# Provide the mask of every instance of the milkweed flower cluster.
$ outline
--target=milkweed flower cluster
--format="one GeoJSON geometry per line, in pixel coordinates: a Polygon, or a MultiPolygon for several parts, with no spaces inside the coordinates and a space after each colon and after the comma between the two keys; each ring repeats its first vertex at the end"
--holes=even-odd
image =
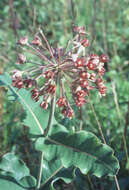
{"type": "Polygon", "coordinates": [[[21,54],[18,54],[17,64],[21,65],[30,63],[34,64],[26,70],[14,70],[12,76],[12,85],[18,89],[25,88],[29,88],[31,92],[31,96],[33,100],[37,102],[42,96],[42,100],[40,104],[41,108],[46,109],[48,108],[48,105],[55,95],[56,93],[59,94],[56,101],[57,106],[61,109],[62,114],[66,117],[72,118],[74,115],[74,110],[72,109],[71,102],[68,100],[66,86],[69,87],[73,100],[77,107],[83,106],[87,101],[87,96],[89,96],[91,90],[97,89],[99,94],[102,96],[106,96],[106,87],[104,83],[103,76],[105,72],[104,63],[108,63],[108,56],[104,54],[99,56],[95,54],[88,54],[88,48],[90,47],[90,43],[87,37],[85,27],[80,27],[74,26],[75,37],[69,41],[66,48],[52,48],[49,43],[41,29],[39,32],[30,43],[27,36],[23,37],[18,41],[18,45],[22,47],[22,49],[26,48],[31,50],[35,54],[41,58],[42,63],[33,63],[32,61],[28,61],[25,55],[21,54]],[[59,91],[59,93],[56,92],[59,91]]]}

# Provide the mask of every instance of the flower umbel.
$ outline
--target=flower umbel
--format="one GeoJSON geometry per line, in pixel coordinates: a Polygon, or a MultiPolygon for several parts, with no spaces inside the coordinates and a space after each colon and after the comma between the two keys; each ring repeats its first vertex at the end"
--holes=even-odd
{"type": "Polygon", "coordinates": [[[77,107],[83,106],[87,101],[87,96],[89,96],[91,90],[96,88],[101,96],[106,96],[106,87],[102,78],[105,72],[104,63],[108,62],[108,56],[104,54],[100,56],[93,54],[88,54],[88,48],[90,45],[89,41],[86,36],[87,34],[84,27],[80,27],[74,26],[74,30],[76,34],[72,40],[68,42],[67,48],[52,48],[49,43],[43,32],[39,28],[39,32],[30,43],[27,36],[23,37],[18,41],[18,45],[25,51],[29,50],[32,53],[37,55],[41,59],[40,63],[34,62],[27,60],[26,56],[22,54],[19,54],[17,64],[22,65],[29,65],[27,69],[22,71],[14,70],[12,76],[12,85],[18,89],[25,88],[31,88],[31,94],[33,101],[41,101],[40,106],[46,110],[49,103],[55,95],[56,93],[58,94],[56,103],[58,107],[62,110],[62,114],[66,117],[72,118],[74,116],[74,112],[72,108],[73,101],[77,107]],[[73,99],[72,103],[69,99],[68,100],[66,86],[69,87],[73,99]],[[42,102],[40,99],[42,96],[42,102]]]}

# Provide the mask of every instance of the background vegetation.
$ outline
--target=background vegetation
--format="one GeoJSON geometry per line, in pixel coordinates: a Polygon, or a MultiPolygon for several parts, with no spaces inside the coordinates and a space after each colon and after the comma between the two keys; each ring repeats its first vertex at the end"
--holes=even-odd
{"type": "MultiPolygon", "coordinates": [[[[72,22],[79,26],[86,26],[86,27],[91,39],[95,38],[91,51],[99,54],[106,53],[110,56],[110,61],[106,66],[106,70],[107,70],[105,79],[107,82],[108,91],[106,97],[100,99],[97,93],[92,95],[92,100],[93,108],[90,104],[86,104],[81,111],[76,110],[76,116],[73,120],[63,119],[61,115],[57,111],[56,116],[59,122],[63,123],[71,131],[79,125],[88,131],[91,131],[101,139],[100,133],[97,128],[98,120],[102,127],[108,145],[109,145],[114,149],[116,157],[119,159],[121,169],[118,174],[118,179],[120,184],[121,190],[128,190],[129,186],[129,161],[128,157],[129,145],[128,137],[129,133],[129,55],[129,15],[128,0],[107,0],[40,0],[2,0],[0,3],[0,73],[9,72],[14,69],[19,67],[15,65],[17,58],[17,47],[16,43],[20,36],[28,35],[31,39],[36,32],[39,26],[43,27],[45,33],[50,43],[54,45],[63,46],[72,36],[72,22]],[[98,118],[95,118],[94,110],[95,112],[98,118]]],[[[22,120],[25,118],[25,114],[19,103],[12,101],[8,101],[6,90],[0,87],[0,156],[1,156],[10,151],[19,153],[28,166],[31,168],[31,173],[35,169],[34,165],[38,164],[38,159],[33,151],[31,142],[28,137],[27,127],[22,124],[22,120]]],[[[108,189],[115,190],[116,188],[113,180],[106,178],[100,179],[93,176],[81,176],[80,174],[74,182],[67,185],[62,181],[56,182],[57,189],[80,189],[84,190],[89,189],[99,189],[104,190],[108,189]],[[87,183],[90,185],[87,187],[87,183]]]]}

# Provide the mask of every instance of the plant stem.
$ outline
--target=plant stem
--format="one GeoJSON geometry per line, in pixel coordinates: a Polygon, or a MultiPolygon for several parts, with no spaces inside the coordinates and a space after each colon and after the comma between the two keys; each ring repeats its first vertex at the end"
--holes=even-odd
{"type": "Polygon", "coordinates": [[[42,30],[40,29],[39,28],[40,33],[45,41],[46,43],[51,56],[53,59],[53,60],[55,63],[56,65],[56,60],[54,56],[50,45],[49,44],[49,43],[42,30]]]}
{"type": "Polygon", "coordinates": [[[89,102],[91,106],[95,119],[98,126],[98,128],[100,132],[102,139],[104,143],[105,145],[106,143],[106,141],[104,136],[103,133],[101,125],[98,119],[93,105],[90,100],[90,99],[89,97],[89,102]]]}
{"type": "Polygon", "coordinates": [[[42,175],[42,169],[43,161],[43,157],[44,153],[42,151],[40,154],[40,160],[39,169],[37,182],[36,189],[37,190],[40,188],[41,181],[42,175]]]}
{"type": "Polygon", "coordinates": [[[36,54],[38,55],[45,61],[53,65],[54,63],[46,57],[46,55],[42,52],[41,52],[39,48],[36,48],[32,46],[32,45],[28,43],[27,46],[34,50],[34,51],[38,53],[36,54]]]}
{"type": "Polygon", "coordinates": [[[73,1],[74,0],[70,0],[70,4],[71,8],[70,10],[71,16],[72,23],[71,21],[72,29],[73,36],[75,36],[75,31],[74,33],[73,27],[75,23],[75,17],[76,19],[75,12],[75,5],[73,1]]]}
{"type": "Polygon", "coordinates": [[[50,112],[48,124],[46,129],[45,130],[45,134],[44,132],[45,136],[47,136],[49,131],[50,131],[52,125],[55,108],[56,96],[55,94],[51,102],[51,105],[50,112]]]}
{"type": "Polygon", "coordinates": [[[93,7],[94,13],[92,21],[92,27],[91,25],[92,29],[92,39],[90,47],[90,52],[92,49],[95,38],[96,30],[96,15],[97,17],[96,12],[96,2],[97,4],[96,0],[94,0],[93,3],[93,7]]]}
{"type": "MultiPolygon", "coordinates": [[[[114,101],[116,106],[117,113],[119,118],[121,127],[123,126],[124,122],[123,118],[122,118],[120,110],[117,96],[116,87],[114,82],[112,82],[112,89],[114,97],[114,101]]],[[[123,142],[126,156],[127,163],[129,159],[127,146],[126,139],[126,137],[124,131],[122,133],[123,142]]]]}
{"type": "Polygon", "coordinates": [[[120,190],[120,187],[118,181],[116,174],[114,177],[116,184],[118,190],[120,190]]]}
{"type": "MultiPolygon", "coordinates": [[[[47,127],[45,131],[44,130],[44,135],[47,136],[49,131],[50,130],[52,125],[53,119],[55,108],[56,94],[51,101],[51,105],[49,118],[47,127]]],[[[43,160],[43,156],[44,154],[42,150],[40,157],[39,171],[38,176],[37,182],[36,189],[37,190],[39,189],[41,185],[42,171],[43,160]]]]}
{"type": "Polygon", "coordinates": [[[83,113],[82,106],[79,111],[80,126],[79,129],[80,131],[83,130],[83,122],[82,113],[83,113]]]}
{"type": "MultiPolygon", "coordinates": [[[[0,87],[0,124],[2,124],[3,120],[3,97],[4,97],[3,93],[3,89],[4,88],[0,87]]],[[[1,59],[0,61],[0,74],[4,73],[3,72],[3,67],[4,63],[3,65],[4,62],[2,63],[1,59]]]]}
{"type": "MultiPolygon", "coordinates": [[[[103,133],[101,125],[97,117],[97,115],[95,111],[94,107],[90,100],[90,99],[89,97],[89,102],[91,106],[93,113],[97,123],[101,136],[103,140],[104,144],[107,144],[103,133]]],[[[117,188],[117,190],[120,190],[120,188],[117,177],[115,174],[114,178],[117,188]]]]}
{"type": "Polygon", "coordinates": [[[90,185],[91,189],[92,190],[94,190],[94,186],[91,179],[89,175],[87,174],[88,181],[90,185]]]}

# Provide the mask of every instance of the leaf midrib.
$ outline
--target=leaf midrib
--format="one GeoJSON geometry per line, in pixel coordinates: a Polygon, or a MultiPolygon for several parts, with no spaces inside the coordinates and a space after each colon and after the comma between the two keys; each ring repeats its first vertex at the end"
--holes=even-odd
{"type": "Polygon", "coordinates": [[[48,179],[44,182],[43,183],[41,186],[42,187],[53,177],[63,168],[65,167],[62,165],[54,172],[53,173],[49,178],[46,178],[48,179]]]}
{"type": "Polygon", "coordinates": [[[22,101],[28,109],[33,117],[35,121],[36,122],[38,127],[39,127],[41,134],[44,134],[44,130],[43,130],[41,125],[40,124],[40,123],[35,115],[29,106],[24,100],[20,94],[17,92],[19,91],[17,91],[7,82],[6,82],[9,87],[10,89],[11,87],[12,92],[13,90],[22,101]]]}
{"type": "MultiPolygon", "coordinates": [[[[94,158],[92,159],[96,159],[105,165],[105,167],[106,167],[111,171],[114,173],[114,170],[113,172],[112,167],[108,166],[105,162],[99,159],[95,156],[92,155],[86,152],[80,151],[79,149],[69,146],[66,145],[54,140],[49,137],[46,138],[46,139],[51,142],[56,144],[57,145],[63,146],[69,149],[71,149],[77,152],[79,152],[83,154],[88,155],[88,156],[94,158]]],[[[112,154],[112,156],[113,156],[113,155],[112,154]]]]}

